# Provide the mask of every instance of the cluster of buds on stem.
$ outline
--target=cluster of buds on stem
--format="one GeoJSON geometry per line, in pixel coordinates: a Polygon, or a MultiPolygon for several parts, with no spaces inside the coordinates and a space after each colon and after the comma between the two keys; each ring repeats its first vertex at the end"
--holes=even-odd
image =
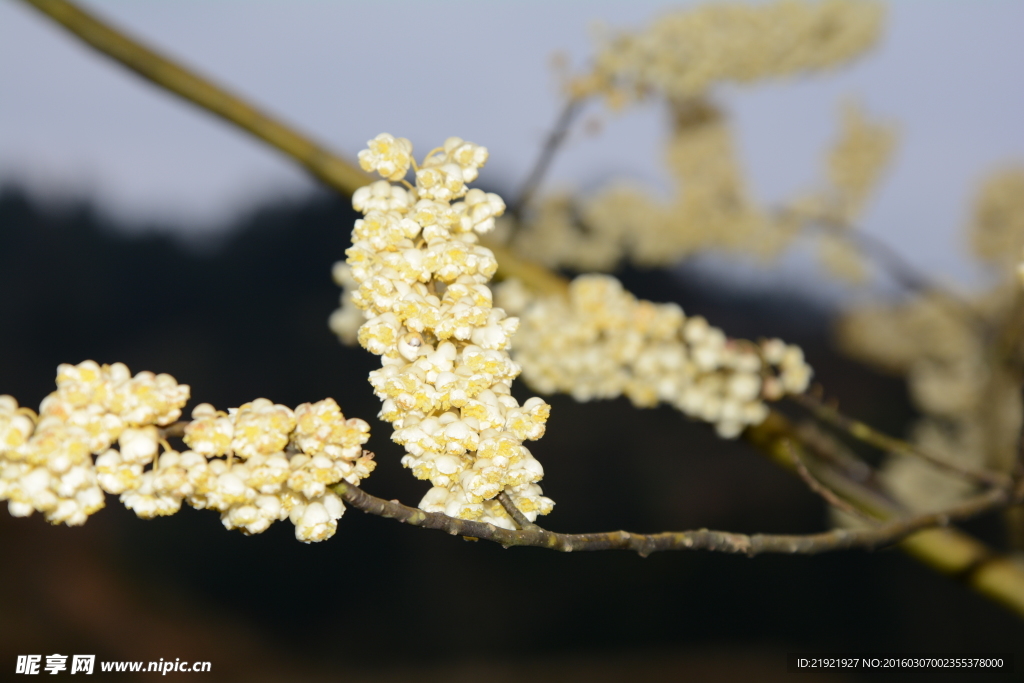
{"type": "Polygon", "coordinates": [[[569,83],[569,90],[576,98],[602,92],[616,106],[658,91],[677,101],[699,96],[721,81],[748,83],[769,78],[832,68],[853,60],[876,43],[881,32],[883,9],[878,3],[859,0],[826,0],[812,3],[805,0],[784,0],[756,4],[724,2],[709,3],[658,18],[646,30],[606,36],[590,73],[569,83]]]}
{"type": "Polygon", "coordinates": [[[333,535],[345,508],[340,497],[329,488],[340,481],[356,484],[371,473],[375,466],[372,455],[361,448],[369,436],[369,424],[357,418],[346,419],[333,398],[300,405],[294,410],[261,398],[224,413],[202,403],[192,411],[193,420],[185,429],[184,441],[192,450],[180,455],[182,460],[189,456],[189,464],[182,462],[192,487],[187,499],[193,507],[218,510],[225,528],[237,528],[246,533],[261,533],[274,521],[290,519],[295,526],[296,539],[307,542],[325,540],[333,535]]]}
{"type": "Polygon", "coordinates": [[[38,414],[28,408],[20,407],[12,396],[0,396],[0,500],[7,500],[10,513],[19,518],[37,511],[43,513],[49,522],[82,525],[90,515],[105,506],[104,491],[99,481],[92,454],[108,451],[118,440],[127,457],[137,459],[152,458],[157,448],[148,451],[139,440],[140,435],[156,435],[156,426],[168,425],[178,419],[190,393],[188,385],[179,385],[170,375],[141,372],[133,377],[127,367],[122,363],[100,366],[90,360],[77,365],[59,365],[56,382],[58,388],[43,400],[38,414]]]}
{"type": "Polygon", "coordinates": [[[190,395],[189,386],[177,384],[173,377],[143,372],[132,377],[124,364],[102,365],[87,360],[79,365],[60,365],[56,390],[43,401],[38,415],[9,396],[0,396],[0,500],[7,500],[11,515],[27,516],[38,510],[52,523],[81,524],[104,505],[104,493],[118,495],[122,503],[143,519],[177,513],[184,501],[193,507],[219,510],[224,526],[250,534],[264,531],[275,521],[290,519],[295,525],[297,539],[308,542],[332,537],[344,509],[341,499],[328,487],[343,480],[355,485],[373,470],[372,456],[361,448],[368,438],[369,426],[360,419],[345,419],[333,399],[299,405],[294,411],[261,398],[224,413],[202,403],[192,411],[193,420],[185,427],[184,440],[191,450],[173,450],[160,429],[175,423],[190,395]]]}
{"type": "MultiPolygon", "coordinates": [[[[528,520],[549,512],[553,505],[537,484],[544,471],[522,441],[541,438],[550,407],[538,397],[519,404],[509,390],[521,368],[509,358],[508,347],[519,321],[493,305],[488,283],[498,267],[492,252],[479,244],[478,235],[491,230],[506,206],[498,195],[467,187],[487,159],[487,149],[453,136],[416,166],[410,141],[382,133],[359,156],[362,167],[403,184],[379,181],[355,192],[352,203],[365,217],[356,221],[346,263],[336,265],[334,278],[353,287],[350,299],[365,320],[355,336],[364,348],[382,357],[382,368],[371,373],[370,382],[383,403],[380,417],[395,426],[393,439],[408,451],[402,462],[418,477],[434,484],[419,504],[422,509],[515,529],[513,521],[494,497],[504,491],[528,520]],[[415,171],[415,187],[403,180],[411,164],[415,171]]],[[[331,324],[344,337],[355,321],[350,308],[337,313],[331,324]]]]}
{"type": "Polygon", "coordinates": [[[700,316],[687,317],[676,303],[657,304],[634,298],[614,277],[603,275],[578,276],[570,285],[568,295],[536,296],[514,279],[501,284],[497,291],[498,303],[521,317],[522,325],[517,336],[515,356],[529,385],[544,393],[565,392],[582,401],[626,396],[638,407],[651,407],[665,401],[692,418],[713,423],[722,438],[735,438],[745,427],[761,423],[769,413],[765,401],[806,390],[812,373],[799,348],[774,339],[759,344],[731,339],[700,316]]]}

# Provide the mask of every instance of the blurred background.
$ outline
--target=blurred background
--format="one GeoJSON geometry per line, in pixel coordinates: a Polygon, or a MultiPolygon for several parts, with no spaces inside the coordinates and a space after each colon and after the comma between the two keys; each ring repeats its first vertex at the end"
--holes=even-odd
{"type": "MultiPolygon", "coordinates": [[[[17,654],[92,653],[105,660],[209,659],[214,680],[619,680],[627,675],[646,679],[787,680],[786,651],[1014,652],[1024,667],[1024,626],[1019,618],[895,551],[754,559],[674,552],[641,559],[625,553],[561,554],[472,543],[349,511],[332,540],[308,546],[296,542],[287,523],[254,538],[223,530],[215,514],[187,509],[169,518],[141,522],[113,500],[83,527],[72,529],[0,514],[0,663],[8,673],[17,654]]],[[[338,300],[329,269],[344,253],[354,215],[344,199],[327,194],[276,154],[93,54],[27,7],[7,0],[0,6],[0,390],[34,406],[52,389],[56,364],[91,359],[172,374],[200,400],[225,408],[262,396],[291,406],[332,395],[347,414],[370,421],[379,465],[366,489],[413,504],[425,488],[401,468],[366,378],[376,359],[338,344],[325,322],[338,300]]],[[[282,3],[97,2],[86,5],[351,155],[382,130],[409,137],[423,151],[453,133],[488,146],[493,156],[479,184],[508,197],[515,193],[559,108],[550,55],[561,49],[575,65],[586,63],[589,20],[640,27],[668,6],[655,3],[282,3]]],[[[1019,2],[894,3],[884,43],[875,52],[833,76],[721,92],[738,126],[741,152],[759,197],[783,196],[814,177],[842,95],[854,94],[874,112],[902,123],[901,149],[864,223],[915,263],[968,288],[985,280],[963,255],[963,232],[976,179],[997,162],[1024,157],[1024,91],[1016,64],[1024,63],[1024,44],[1014,38],[1024,16],[1019,2]]],[[[814,532],[828,524],[824,505],[800,483],[741,444],[723,442],[668,408],[636,412],[625,400],[581,405],[555,395],[549,432],[532,450],[546,466],[545,490],[558,504],[546,525],[561,531],[715,528],[746,532],[814,532]],[[628,459],[630,478],[610,477],[628,459]]],[[[677,302],[738,337],[780,336],[804,347],[818,379],[843,398],[844,411],[897,434],[914,415],[903,383],[843,359],[830,349],[832,322],[852,292],[815,284],[813,268],[797,254],[772,270],[735,262],[693,263],[670,273],[623,270],[621,278],[638,297],[677,302]]],[[[658,146],[666,126],[659,108],[600,117],[597,135],[576,134],[558,158],[550,180],[584,190],[618,176],[663,183],[658,146]]],[[[999,518],[985,518],[966,528],[997,547],[1004,536],[999,518]]],[[[861,680],[855,675],[807,674],[801,680],[861,680]]]]}
{"type": "MultiPolygon", "coordinates": [[[[483,181],[509,193],[523,180],[562,104],[551,63],[557,53],[577,72],[588,64],[599,27],[638,30],[666,12],[700,3],[655,1],[461,2],[267,0],[210,2],[101,0],[83,4],[351,157],[381,130],[407,137],[423,152],[452,134],[486,145],[492,153],[483,181]]],[[[820,176],[821,154],[836,134],[840,101],[853,96],[875,117],[900,125],[900,147],[863,222],[867,231],[884,237],[915,263],[958,282],[975,282],[979,275],[965,257],[962,231],[978,181],[994,165],[1024,158],[1024,93],[1017,64],[1024,63],[1024,44],[1018,39],[1024,6],[1011,0],[928,2],[889,2],[882,41],[867,55],[831,73],[716,91],[738,130],[738,149],[756,197],[768,202],[792,195],[820,176]]],[[[225,231],[238,211],[264,200],[305,197],[315,186],[299,169],[238,131],[115,66],[18,1],[0,1],[0,178],[47,198],[86,197],[125,230],[161,229],[191,236],[225,231]]],[[[595,103],[583,117],[603,125],[578,126],[552,168],[550,183],[586,191],[617,177],[668,188],[661,149],[669,122],[658,102],[611,116],[595,103]]]]}

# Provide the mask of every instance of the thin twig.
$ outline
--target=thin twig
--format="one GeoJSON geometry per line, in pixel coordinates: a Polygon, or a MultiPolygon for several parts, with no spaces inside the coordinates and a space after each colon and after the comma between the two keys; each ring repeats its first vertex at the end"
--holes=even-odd
{"type": "Polygon", "coordinates": [[[552,129],[549,133],[534,166],[528,174],[516,198],[515,203],[510,212],[518,218],[529,203],[540,185],[550,166],[558,149],[566,138],[572,123],[582,106],[582,100],[575,98],[571,98],[564,105],[552,129]]]}
{"type": "Polygon", "coordinates": [[[986,330],[990,324],[971,303],[958,294],[917,269],[898,252],[882,240],[862,230],[841,222],[819,218],[808,222],[805,227],[814,229],[849,243],[884,269],[891,278],[908,291],[925,296],[936,295],[937,301],[958,317],[962,317],[979,329],[986,330]]]}
{"type": "Polygon", "coordinates": [[[855,438],[882,450],[920,458],[939,468],[969,479],[975,482],[991,486],[1006,486],[1009,482],[1009,478],[1002,474],[990,472],[972,470],[963,468],[901,439],[889,436],[862,422],[850,418],[808,393],[786,396],[791,400],[806,409],[819,419],[841,429],[855,438]]]}
{"type": "Polygon", "coordinates": [[[505,491],[502,491],[495,497],[504,509],[521,529],[534,529],[539,527],[530,521],[517,507],[505,491]]]}
{"type": "Polygon", "coordinates": [[[845,476],[874,490],[880,490],[874,468],[855,454],[852,450],[831,433],[822,428],[813,418],[808,418],[793,426],[800,442],[819,459],[834,467],[845,476]]]}
{"type": "Polygon", "coordinates": [[[1024,428],[1023,426],[1018,439],[1017,457],[1013,469],[1013,477],[1017,480],[1024,480],[1024,428]]]}
{"type": "Polygon", "coordinates": [[[179,438],[183,437],[185,433],[185,428],[191,423],[188,421],[177,421],[158,430],[162,438],[179,438]]]}
{"type": "MultiPolygon", "coordinates": [[[[962,582],[971,589],[1011,609],[1018,615],[1024,617],[1024,572],[1017,561],[956,528],[931,528],[914,534],[900,542],[900,549],[935,570],[962,582]]],[[[785,444],[800,444],[800,437],[792,423],[776,410],[772,410],[765,421],[744,431],[743,436],[756,450],[777,465],[791,471],[795,470],[785,444]]],[[[903,507],[891,499],[845,476],[839,475],[832,467],[822,467],[815,472],[823,484],[871,515],[889,521],[907,513],[903,507]]]]}
{"type": "Polygon", "coordinates": [[[797,450],[791,442],[786,442],[786,447],[789,453],[796,471],[800,477],[811,490],[825,500],[829,505],[850,515],[877,526],[879,520],[866,514],[841,498],[834,492],[819,481],[809,470],[797,450]]]}
{"type": "Polygon", "coordinates": [[[563,552],[613,550],[631,550],[645,557],[653,552],[675,550],[704,550],[752,556],[767,553],[814,554],[852,548],[875,549],[893,544],[920,530],[935,526],[943,526],[1024,501],[1024,485],[1012,493],[1006,488],[994,488],[942,512],[924,514],[895,521],[870,529],[836,529],[823,533],[804,535],[741,534],[703,529],[690,531],[641,534],[624,531],[578,534],[562,534],[539,528],[516,530],[508,530],[486,523],[460,519],[435,512],[428,512],[376,497],[347,482],[341,482],[331,487],[348,504],[369,514],[397,520],[410,525],[445,531],[450,534],[493,541],[504,546],[527,546],[547,548],[563,552]]]}

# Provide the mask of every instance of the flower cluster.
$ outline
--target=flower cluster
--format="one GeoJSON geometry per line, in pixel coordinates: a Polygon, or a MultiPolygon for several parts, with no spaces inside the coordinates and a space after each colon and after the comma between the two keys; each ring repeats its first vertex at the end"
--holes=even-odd
{"type": "MultiPolygon", "coordinates": [[[[464,185],[476,178],[487,157],[487,149],[453,137],[431,152],[415,172],[416,184],[407,188],[381,180],[354,193],[353,206],[365,216],[356,221],[346,264],[335,267],[335,279],[351,287],[351,302],[366,318],[355,334],[362,347],[382,357],[382,368],[370,374],[370,383],[383,402],[380,417],[395,426],[393,439],[408,451],[402,462],[418,477],[434,484],[419,504],[422,509],[513,528],[515,524],[495,498],[503,490],[530,520],[550,511],[553,505],[537,484],[544,470],[522,442],[542,436],[550,407],[537,397],[519,405],[509,389],[520,370],[506,351],[519,321],[493,305],[489,281],[498,267],[492,252],[479,244],[478,235],[491,230],[506,207],[499,196],[464,185]]],[[[383,134],[371,141],[369,153],[359,155],[365,167],[393,180],[412,163],[404,145],[391,144],[393,137],[383,134]]],[[[331,326],[343,337],[352,335],[356,315],[348,303],[332,317],[331,326]]]]}
{"type": "MultiPolygon", "coordinates": [[[[696,253],[711,250],[746,253],[773,259],[791,244],[805,223],[819,221],[846,226],[862,212],[894,148],[895,137],[891,126],[875,121],[853,105],[843,109],[841,130],[827,156],[826,175],[820,186],[782,202],[779,211],[758,205],[751,196],[734,148],[733,135],[724,112],[708,100],[691,100],[684,103],[671,103],[674,125],[666,149],[666,161],[674,182],[674,194],[667,202],[634,185],[615,184],[574,203],[562,194],[544,198],[514,235],[512,245],[519,254],[550,267],[568,266],[578,271],[612,271],[623,258],[644,267],[665,267],[696,253]]],[[[864,280],[865,270],[857,252],[845,241],[826,233],[819,240],[819,258],[826,271],[849,281],[864,280]]]]}
{"type": "MultiPolygon", "coordinates": [[[[1010,473],[1015,462],[1024,411],[1017,372],[993,359],[989,329],[998,329],[1014,316],[1020,285],[1006,272],[1006,279],[996,288],[971,302],[975,310],[991,327],[978,325],[974,319],[959,316],[934,295],[897,305],[861,306],[846,313],[839,327],[839,341],[846,352],[860,360],[905,377],[912,402],[921,415],[913,427],[910,440],[919,447],[963,468],[1010,473]]],[[[918,511],[945,509],[975,490],[961,477],[916,458],[893,453],[882,466],[882,480],[894,495],[910,509],[918,511]]]]}
{"type": "Polygon", "coordinates": [[[534,219],[518,229],[513,246],[521,254],[551,267],[566,266],[582,271],[613,271],[621,258],[645,267],[665,267],[699,251],[715,249],[774,252],[793,232],[769,223],[770,219],[750,198],[724,113],[708,101],[672,105],[674,126],[666,147],[666,161],[673,177],[674,195],[667,202],[634,185],[615,183],[573,206],[558,196],[542,203],[534,219]]]}
{"type": "MultiPolygon", "coordinates": [[[[369,425],[358,418],[346,419],[334,399],[299,405],[294,411],[261,398],[224,413],[205,403],[193,409],[193,420],[185,429],[184,442],[192,449],[182,454],[166,453],[160,458],[158,477],[176,478],[183,486],[169,490],[155,486],[153,495],[140,498],[147,512],[160,504],[159,494],[167,494],[179,504],[183,497],[194,507],[218,510],[225,528],[237,528],[246,533],[262,533],[272,522],[289,518],[295,526],[296,539],[307,542],[331,538],[344,509],[343,501],[328,487],[343,480],[356,485],[376,467],[371,454],[360,448],[368,439],[369,425]],[[165,471],[164,457],[169,459],[170,472],[165,471]]],[[[127,500],[125,504],[142,513],[127,500]]],[[[112,460],[111,466],[124,466],[112,460]]]]}
{"type": "Polygon", "coordinates": [[[568,296],[533,297],[517,280],[505,281],[497,291],[498,303],[521,316],[522,323],[516,339],[515,359],[529,384],[541,392],[568,392],[581,401],[626,395],[637,407],[649,407],[665,401],[689,416],[713,423],[722,438],[735,438],[746,426],[761,423],[769,412],[764,400],[775,400],[785,394],[805,391],[812,375],[800,349],[773,338],[759,345],[727,339],[722,331],[709,325],[703,317],[686,317],[678,305],[636,300],[614,277],[599,275],[578,276],[570,285],[568,296]]]}
{"type": "Polygon", "coordinates": [[[382,134],[368,142],[368,149],[361,151],[358,156],[358,160],[362,168],[368,172],[376,170],[381,175],[392,180],[401,180],[406,174],[410,165],[412,146],[410,140],[403,138],[396,138],[387,134],[382,134]]]}
{"type": "Polygon", "coordinates": [[[662,17],[644,32],[620,34],[607,41],[597,56],[592,72],[570,83],[570,92],[576,97],[599,93],[606,94],[614,102],[623,102],[657,91],[670,98],[680,100],[702,95],[715,83],[726,81],[743,83],[837,66],[857,57],[878,40],[883,9],[876,3],[853,0],[826,0],[819,2],[783,0],[778,2],[754,5],[727,3],[714,3],[662,17]]]}
{"type": "Polygon", "coordinates": [[[973,214],[969,229],[972,246],[976,255],[988,264],[1004,269],[1017,265],[1015,260],[1024,246],[1024,167],[1017,165],[997,170],[989,174],[982,182],[975,200],[973,214]]]}
{"type": "Polygon", "coordinates": [[[836,206],[834,212],[840,222],[852,220],[860,214],[870,194],[890,160],[895,146],[896,137],[893,127],[869,120],[860,108],[849,103],[842,110],[842,134],[830,152],[828,159],[828,177],[834,190],[836,206]]]}
{"type": "MultiPolygon", "coordinates": [[[[568,267],[580,272],[613,272],[621,259],[645,267],[666,267],[698,252],[717,250],[750,254],[767,260],[777,258],[811,221],[848,224],[862,211],[893,150],[895,139],[892,129],[869,119],[853,106],[845,108],[840,138],[829,152],[824,182],[770,207],[759,205],[749,191],[726,114],[714,100],[713,85],[723,82],[747,82],[838,66],[863,53],[877,41],[882,21],[881,5],[860,0],[784,0],[757,5],[713,3],[664,17],[642,32],[621,34],[604,42],[589,73],[568,83],[573,100],[603,94],[612,108],[633,100],[659,96],[668,106],[673,124],[665,155],[672,182],[672,195],[667,202],[633,183],[616,183],[576,202],[563,195],[542,198],[524,214],[523,224],[514,226],[510,217],[499,233],[511,235],[511,245],[522,257],[552,267],[568,267]]],[[[863,281],[868,273],[858,251],[843,240],[823,233],[817,240],[820,265],[831,275],[853,282],[863,281]]]]}
{"type": "MultiPolygon", "coordinates": [[[[972,219],[967,227],[976,256],[1003,277],[990,291],[970,297],[971,318],[952,308],[941,292],[896,305],[861,306],[847,312],[839,328],[839,340],[848,354],[906,378],[911,400],[921,415],[912,429],[911,440],[919,447],[963,468],[1010,474],[1017,460],[1019,438],[1024,414],[1018,372],[1010,359],[1020,351],[1017,333],[993,335],[992,330],[1015,330],[1019,315],[1020,279],[1019,256],[1024,248],[1024,168],[1011,166],[992,172],[978,187],[972,219]]],[[[893,495],[913,511],[945,509],[970,494],[975,488],[961,477],[916,458],[893,454],[883,463],[881,479],[893,495]]]]}
{"type": "Polygon", "coordinates": [[[91,514],[104,507],[104,495],[92,457],[119,441],[130,458],[143,458],[147,448],[139,442],[139,435],[156,433],[155,425],[168,425],[176,420],[189,397],[189,386],[178,384],[171,375],[141,372],[133,377],[127,367],[121,363],[101,366],[90,360],[77,365],[61,364],[57,370],[57,389],[42,401],[38,416],[28,408],[20,408],[11,396],[0,396],[0,500],[6,500],[12,516],[27,516],[36,511],[43,513],[49,522],[81,526],[91,514]]]}
{"type": "Polygon", "coordinates": [[[291,518],[299,541],[319,541],[332,536],[344,509],[341,499],[327,487],[343,480],[356,484],[373,470],[372,456],[360,448],[368,438],[369,425],[359,419],[345,419],[333,398],[291,409],[261,398],[225,413],[203,403],[194,409],[183,439],[192,450],[173,451],[159,429],[176,421],[189,397],[189,386],[177,384],[173,377],[143,372],[132,377],[124,364],[104,365],[88,362],[59,366],[56,391],[43,400],[38,416],[8,396],[0,396],[0,500],[7,500],[10,514],[23,517],[41,511],[51,523],[83,524],[88,516],[104,506],[104,493],[119,495],[122,503],[143,519],[176,513],[184,501],[197,508],[210,508],[221,512],[223,525],[250,533],[261,533],[274,521],[291,518]]]}

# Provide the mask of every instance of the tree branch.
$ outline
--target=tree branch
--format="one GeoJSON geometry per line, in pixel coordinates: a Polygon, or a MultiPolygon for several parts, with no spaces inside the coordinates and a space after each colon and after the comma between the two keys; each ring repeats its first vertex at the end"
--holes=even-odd
{"type": "Polygon", "coordinates": [[[790,442],[786,442],[786,447],[789,453],[796,471],[800,477],[811,490],[825,500],[829,505],[850,515],[872,524],[877,524],[878,520],[871,516],[866,514],[838,496],[829,488],[823,484],[810,472],[800,456],[798,449],[790,442]]]}
{"type": "MultiPolygon", "coordinates": [[[[357,166],[331,151],[328,147],[271,116],[245,100],[166,56],[160,54],[96,16],[65,0],[23,0],[62,26],[78,39],[158,86],[250,133],[256,138],[294,160],[327,186],[347,196],[374,180],[357,166]]],[[[498,278],[518,277],[531,288],[550,293],[565,290],[565,281],[541,266],[522,260],[509,249],[485,240],[485,245],[493,251],[499,264],[498,278]]]]}
{"type": "Polygon", "coordinates": [[[517,196],[511,212],[516,218],[520,217],[522,212],[528,205],[539,186],[551,164],[558,149],[566,139],[571,125],[582,106],[582,100],[575,98],[571,98],[564,105],[555,124],[546,139],[540,154],[533,167],[527,176],[517,196]]]}
{"type": "MultiPolygon", "coordinates": [[[[1024,571],[1018,562],[996,551],[964,532],[950,528],[929,528],[916,533],[900,541],[900,549],[936,571],[959,580],[972,589],[1024,616],[1024,571]]],[[[787,418],[777,411],[772,411],[764,422],[745,431],[742,436],[759,452],[781,467],[793,471],[794,467],[786,448],[787,442],[800,443],[797,431],[787,418]]],[[[891,519],[905,512],[898,504],[868,487],[846,477],[837,475],[831,468],[820,468],[817,476],[823,483],[862,510],[881,519],[891,519]]]]}
{"type": "Polygon", "coordinates": [[[816,456],[845,476],[874,490],[879,490],[879,485],[875,469],[859,457],[854,452],[831,433],[826,431],[813,419],[808,418],[796,424],[794,428],[800,443],[816,456]]]}
{"type": "Polygon", "coordinates": [[[428,512],[376,497],[347,482],[341,482],[331,487],[347,503],[369,514],[396,520],[414,526],[445,531],[450,534],[493,541],[505,546],[527,546],[547,548],[563,552],[611,550],[631,550],[644,557],[654,552],[673,550],[704,550],[752,556],[766,553],[813,554],[853,548],[875,549],[897,542],[917,531],[935,526],[943,526],[1024,501],[1024,484],[1012,491],[1002,488],[992,489],[940,513],[929,513],[898,520],[872,529],[836,529],[818,534],[800,535],[741,534],[703,529],[690,531],[643,534],[621,531],[579,534],[563,534],[539,528],[512,530],[503,529],[490,524],[450,517],[441,513],[428,512]]]}
{"type": "Polygon", "coordinates": [[[904,440],[889,436],[861,422],[848,417],[835,408],[826,404],[818,398],[809,393],[787,395],[788,398],[813,414],[816,418],[844,431],[855,438],[882,450],[920,458],[939,468],[966,478],[977,483],[993,486],[1006,486],[1010,481],[1007,476],[997,473],[965,469],[940,457],[926,451],[904,440]]]}
{"type": "Polygon", "coordinates": [[[504,509],[522,530],[540,528],[530,521],[517,507],[505,491],[501,491],[496,498],[504,509]]]}
{"type": "Polygon", "coordinates": [[[332,188],[349,195],[373,179],[356,166],[333,154],[325,147],[202,76],[178,64],[144,45],[102,19],[65,0],[23,0],[62,26],[85,43],[146,79],[242,129],[297,161],[313,175],[332,188]]]}
{"type": "Polygon", "coordinates": [[[853,245],[856,249],[879,265],[891,278],[908,291],[924,296],[938,295],[938,300],[951,313],[966,320],[983,331],[989,327],[989,323],[970,302],[918,270],[899,253],[882,240],[851,225],[831,219],[818,218],[805,223],[805,227],[814,229],[853,245]]]}

